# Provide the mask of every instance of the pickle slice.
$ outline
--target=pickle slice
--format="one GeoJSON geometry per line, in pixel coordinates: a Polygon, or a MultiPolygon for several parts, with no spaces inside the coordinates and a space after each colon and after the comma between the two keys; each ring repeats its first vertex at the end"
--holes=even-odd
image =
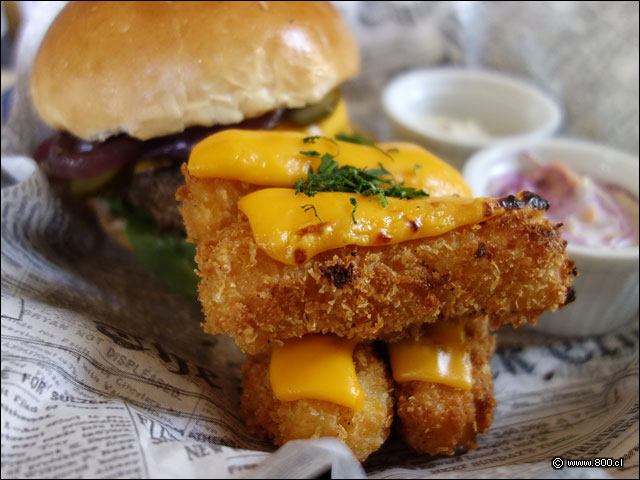
{"type": "Polygon", "coordinates": [[[340,92],[338,88],[335,88],[328,93],[324,98],[317,103],[300,108],[286,110],[284,114],[284,120],[288,121],[294,124],[303,126],[318,122],[318,121],[332,113],[335,109],[340,98],[340,92]]]}
{"type": "Polygon", "coordinates": [[[93,177],[72,179],[68,182],[67,193],[71,198],[79,198],[95,194],[102,190],[116,175],[120,171],[121,167],[117,167],[108,171],[93,177]]]}

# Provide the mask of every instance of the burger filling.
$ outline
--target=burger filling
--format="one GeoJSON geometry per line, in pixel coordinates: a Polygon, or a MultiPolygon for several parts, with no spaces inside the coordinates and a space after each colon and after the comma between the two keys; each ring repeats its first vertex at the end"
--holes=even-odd
{"type": "Polygon", "coordinates": [[[195,274],[195,246],[185,242],[185,229],[175,198],[175,192],[184,182],[179,166],[188,160],[191,151],[195,144],[216,132],[230,128],[252,130],[299,130],[330,135],[350,130],[344,104],[336,88],[316,104],[296,109],[278,109],[234,125],[220,125],[209,127],[190,127],[180,133],[143,141],[124,134],[117,135],[102,142],[88,142],[65,132],[58,132],[41,144],[33,156],[50,179],[52,186],[68,199],[98,197],[109,206],[110,214],[124,221],[124,228],[135,257],[144,267],[187,296],[197,297],[197,278],[195,274]]]}

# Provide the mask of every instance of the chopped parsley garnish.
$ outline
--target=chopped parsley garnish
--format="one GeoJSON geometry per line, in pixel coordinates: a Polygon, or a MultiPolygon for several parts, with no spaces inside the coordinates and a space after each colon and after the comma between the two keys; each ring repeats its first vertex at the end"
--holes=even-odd
{"type": "Polygon", "coordinates": [[[312,204],[304,204],[306,205],[302,205],[301,207],[305,213],[309,211],[309,210],[313,210],[315,217],[321,222],[319,223],[323,223],[322,219],[320,218],[314,205],[312,204]]]}
{"type": "Polygon", "coordinates": [[[303,155],[312,157],[316,157],[321,156],[320,152],[313,150],[311,151],[301,151],[300,153],[303,155]]]}
{"type": "MultiPolygon", "coordinates": [[[[390,172],[380,163],[378,169],[359,169],[355,167],[346,165],[340,166],[335,159],[340,154],[339,149],[336,155],[325,153],[321,155],[321,163],[316,172],[310,166],[307,179],[300,178],[293,187],[297,194],[302,193],[310,197],[314,196],[319,192],[342,192],[355,193],[365,196],[376,195],[384,208],[388,205],[387,197],[410,199],[417,197],[428,197],[427,193],[422,190],[403,186],[403,183],[397,183],[390,172]]],[[[319,138],[325,138],[338,146],[336,142],[328,137],[304,137],[304,143],[314,143],[319,138]]],[[[317,157],[321,154],[316,151],[302,152],[304,155],[317,157]]],[[[351,203],[356,207],[355,198],[351,203]]]]}
{"type": "Polygon", "coordinates": [[[357,221],[355,219],[355,214],[357,207],[357,200],[353,197],[351,197],[350,200],[351,205],[355,206],[354,207],[351,214],[353,223],[357,225],[357,221]]]}

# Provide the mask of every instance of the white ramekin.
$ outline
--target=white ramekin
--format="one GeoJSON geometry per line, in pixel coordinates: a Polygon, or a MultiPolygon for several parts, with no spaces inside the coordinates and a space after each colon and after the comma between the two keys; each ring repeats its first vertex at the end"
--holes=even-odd
{"type": "Polygon", "coordinates": [[[393,79],[385,88],[382,95],[383,108],[394,128],[394,139],[412,141],[420,144],[459,169],[471,154],[485,147],[509,140],[528,140],[547,137],[555,133],[561,124],[562,116],[559,106],[547,95],[533,85],[505,74],[493,71],[469,69],[454,67],[438,67],[408,71],[393,79]],[[462,122],[473,122],[491,135],[485,138],[451,134],[425,122],[425,116],[434,116],[450,118],[462,122]]]}
{"type": "MultiPolygon", "coordinates": [[[[626,323],[637,315],[639,302],[639,246],[619,248],[583,246],[569,243],[567,247],[568,254],[575,262],[579,275],[574,282],[577,299],[562,310],[543,314],[538,323],[537,330],[564,336],[589,336],[608,332],[626,323]]],[[[516,170],[524,152],[544,163],[554,161],[564,163],[576,172],[603,181],[620,185],[638,197],[639,191],[639,158],[603,145],[575,139],[547,139],[535,141],[513,142],[480,151],[470,158],[463,169],[463,175],[476,197],[490,195],[489,184],[494,177],[516,170]]]]}

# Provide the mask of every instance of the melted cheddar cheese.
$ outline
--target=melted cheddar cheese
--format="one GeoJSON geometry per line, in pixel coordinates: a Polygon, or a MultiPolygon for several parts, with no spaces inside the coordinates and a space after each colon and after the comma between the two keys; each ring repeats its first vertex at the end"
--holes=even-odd
{"type": "Polygon", "coordinates": [[[407,143],[383,143],[376,147],[320,138],[305,142],[304,134],[288,131],[264,131],[226,130],[205,139],[194,147],[188,164],[189,174],[201,178],[222,178],[271,187],[290,187],[259,190],[240,200],[239,208],[248,217],[257,244],[273,258],[286,264],[299,264],[324,251],[348,245],[374,246],[411,240],[442,234],[457,227],[486,220],[485,201],[456,198],[451,196],[470,197],[470,191],[459,172],[422,148],[407,143]],[[291,188],[299,179],[306,178],[310,167],[316,171],[321,161],[319,156],[304,155],[310,151],[332,154],[339,164],[364,169],[384,167],[392,174],[396,182],[446,198],[407,200],[388,198],[388,206],[384,209],[376,197],[362,197],[356,194],[323,192],[311,197],[295,194],[291,188]],[[353,217],[353,202],[358,202],[353,217]]]}
{"type": "Polygon", "coordinates": [[[475,199],[455,197],[423,198],[411,200],[387,198],[388,206],[384,208],[377,197],[335,192],[321,192],[310,198],[301,194],[296,195],[294,190],[282,188],[267,188],[252,193],[239,200],[238,207],[248,217],[256,243],[271,257],[285,264],[301,264],[323,251],[340,248],[348,245],[373,246],[392,244],[442,234],[459,227],[483,221],[500,212],[500,208],[487,210],[487,199],[475,199]],[[357,203],[356,209],[351,202],[352,197],[357,203]]]}
{"type": "Polygon", "coordinates": [[[345,406],[357,411],[361,410],[363,405],[363,394],[357,378],[353,358],[355,342],[332,335],[317,335],[311,334],[298,339],[290,339],[284,342],[284,346],[273,349],[270,365],[270,383],[275,397],[282,401],[291,401],[307,399],[323,400],[345,406]]]}
{"type": "Polygon", "coordinates": [[[225,130],[207,138],[194,147],[188,164],[189,174],[201,178],[223,178],[268,187],[290,187],[286,188],[266,188],[250,194],[240,200],[237,206],[248,217],[257,245],[276,260],[288,264],[301,264],[321,252],[349,245],[372,246],[390,244],[442,234],[459,227],[480,222],[505,211],[483,199],[470,199],[470,191],[459,172],[422,148],[407,143],[384,143],[374,147],[320,137],[310,139],[299,132],[275,131],[225,130]],[[426,191],[432,197],[412,199],[387,198],[388,206],[384,208],[376,196],[365,197],[352,193],[321,192],[312,197],[296,193],[291,187],[299,180],[307,177],[310,168],[317,169],[324,153],[330,153],[338,164],[363,169],[378,169],[382,166],[389,171],[397,183],[426,191]]]}
{"type": "Polygon", "coordinates": [[[418,381],[443,384],[466,390],[472,389],[472,368],[469,354],[464,336],[463,325],[447,322],[443,324],[437,324],[426,327],[427,331],[419,340],[407,339],[388,345],[389,356],[394,380],[399,383],[411,381],[418,381]]]}
{"type": "Polygon", "coordinates": [[[320,153],[330,153],[340,165],[348,165],[358,168],[378,169],[380,164],[390,172],[398,183],[404,182],[406,187],[422,188],[433,196],[457,195],[469,197],[471,192],[458,171],[424,149],[409,143],[382,143],[378,145],[385,153],[369,146],[340,141],[331,141],[325,138],[318,138],[312,143],[304,143],[305,135],[297,132],[282,131],[225,130],[202,140],[193,148],[188,164],[189,174],[199,178],[221,178],[272,187],[292,187],[301,178],[306,178],[310,167],[316,170],[321,162],[320,157],[311,157],[301,152],[316,151],[320,153]]]}

